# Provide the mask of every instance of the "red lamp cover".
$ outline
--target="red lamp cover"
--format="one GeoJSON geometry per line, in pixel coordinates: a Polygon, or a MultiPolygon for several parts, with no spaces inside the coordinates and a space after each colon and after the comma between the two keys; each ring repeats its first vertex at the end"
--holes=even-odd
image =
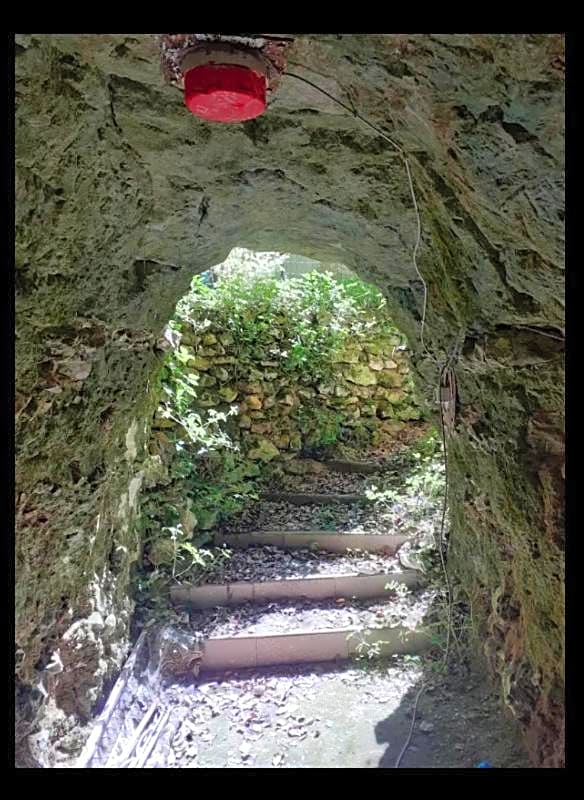
{"type": "Polygon", "coordinates": [[[264,112],[266,107],[266,78],[250,68],[234,65],[214,65],[208,64],[194,67],[184,74],[185,105],[193,114],[203,119],[216,122],[235,123],[255,118],[264,112]]]}

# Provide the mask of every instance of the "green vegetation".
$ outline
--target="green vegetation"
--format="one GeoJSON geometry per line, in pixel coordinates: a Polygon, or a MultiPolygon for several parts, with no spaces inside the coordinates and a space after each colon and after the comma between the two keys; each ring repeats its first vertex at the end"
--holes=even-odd
{"type": "Polygon", "coordinates": [[[440,434],[436,428],[431,428],[426,435],[405,451],[399,460],[400,468],[397,480],[398,489],[394,487],[395,480],[386,481],[387,485],[381,486],[373,485],[365,492],[368,499],[383,505],[390,506],[400,502],[406,502],[423,498],[434,502],[443,496],[444,488],[444,464],[440,434]]]}
{"type": "MultiPolygon", "coordinates": [[[[278,361],[280,370],[310,381],[332,379],[336,372],[331,358],[340,353],[347,342],[357,338],[366,339],[372,335],[396,337],[396,344],[402,344],[403,337],[392,324],[385,310],[385,300],[378,290],[360,281],[337,281],[330,274],[313,272],[301,277],[281,281],[271,278],[248,280],[238,276],[230,280],[219,280],[215,288],[208,288],[199,276],[193,279],[190,292],[177,304],[177,315],[171,326],[179,332],[191,327],[195,333],[203,332],[213,323],[220,321],[223,329],[234,336],[238,356],[257,356],[258,363],[268,355],[278,361]],[[284,326],[284,335],[276,344],[274,334],[274,327],[284,326]]],[[[245,373],[236,371],[235,377],[246,377],[245,373]]]]}
{"type": "Polygon", "coordinates": [[[217,573],[228,553],[206,549],[212,530],[257,498],[263,479],[296,454],[326,448],[344,440],[368,445],[386,420],[420,417],[405,360],[404,340],[387,315],[385,300],[377,290],[357,280],[336,281],[330,274],[314,273],[283,281],[264,275],[255,279],[236,274],[210,288],[199,276],[193,279],[190,291],[179,303],[166,335],[174,341],[159,377],[161,400],[154,421],[149,460],[144,466],[146,491],[142,509],[145,572],[140,579],[140,589],[146,592],[176,580],[203,581],[217,573]]]}

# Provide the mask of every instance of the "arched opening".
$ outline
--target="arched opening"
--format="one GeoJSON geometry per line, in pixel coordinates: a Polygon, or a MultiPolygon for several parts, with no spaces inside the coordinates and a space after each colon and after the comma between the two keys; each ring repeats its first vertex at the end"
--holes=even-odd
{"type": "MultiPolygon", "coordinates": [[[[145,472],[154,489],[145,519],[147,558],[156,575],[159,564],[172,562],[172,572],[188,575],[192,541],[205,545],[214,531],[245,514],[248,526],[261,505],[257,500],[260,487],[273,488],[286,476],[288,494],[299,493],[311,474],[313,493],[324,480],[327,464],[345,465],[345,479],[332,473],[321,502],[325,507],[308,528],[318,529],[317,520],[332,515],[325,498],[328,491],[336,503],[344,479],[347,497],[356,509],[368,492],[383,491],[362,476],[375,470],[374,458],[383,466],[384,452],[391,452],[400,439],[415,440],[427,435],[436,443],[439,437],[428,421],[428,411],[413,384],[405,335],[396,328],[381,294],[342,265],[331,265],[287,254],[261,253],[236,249],[226,261],[195,278],[164,333],[169,351],[159,377],[162,400],[155,414],[145,472]]],[[[384,521],[371,527],[379,532],[397,527],[384,521]]],[[[368,529],[356,525],[355,532],[368,529]]]]}
{"type": "MultiPolygon", "coordinates": [[[[450,624],[460,636],[465,620],[464,603],[450,604],[443,571],[448,527],[442,518],[445,491],[442,440],[412,379],[407,339],[390,317],[383,295],[342,264],[326,264],[304,257],[235,249],[225,261],[195,277],[164,332],[167,352],[157,383],[161,401],[154,415],[143,474],[141,530],[143,548],[135,582],[138,605],[134,619],[134,640],[144,631],[150,642],[132,690],[140,705],[125,704],[125,712],[140,728],[141,707],[153,693],[173,710],[177,681],[212,695],[217,713],[201,727],[174,726],[162,749],[154,747],[148,765],[186,766],[194,759],[199,766],[258,764],[262,766],[327,766],[327,754],[307,747],[313,735],[322,736],[332,754],[351,747],[353,766],[388,766],[400,756],[390,741],[405,737],[403,712],[423,687],[422,655],[440,668],[450,624]],[[267,724],[263,715],[293,678],[310,687],[297,712],[286,724],[267,724]],[[225,690],[245,708],[253,707],[251,741],[230,725],[243,719],[223,702],[225,690]],[[338,698],[350,696],[352,724],[331,739],[322,725],[341,725],[346,706],[338,698]],[[367,697],[373,686],[391,696],[382,718],[367,697]],[[292,754],[283,743],[297,734],[300,747],[292,754]],[[216,730],[228,720],[230,732],[219,743],[216,730]],[[267,732],[275,738],[266,752],[267,732]]],[[[128,756],[128,740],[121,732],[113,749],[92,754],[92,763],[140,763],[139,746],[128,756]]],[[[434,747],[414,747],[409,762],[420,766],[436,756],[434,747]]],[[[188,714],[206,714],[197,692],[186,700],[188,714]]],[[[426,710],[424,723],[429,731],[435,726],[426,710]]]]}

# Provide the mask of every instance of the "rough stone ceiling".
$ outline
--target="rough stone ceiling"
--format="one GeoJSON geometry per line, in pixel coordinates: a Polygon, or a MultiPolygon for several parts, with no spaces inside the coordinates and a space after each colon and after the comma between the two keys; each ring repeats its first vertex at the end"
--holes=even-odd
{"type": "MultiPolygon", "coordinates": [[[[210,126],[185,112],[179,90],[162,84],[157,47],[153,36],[51,37],[54,45],[75,57],[68,83],[78,102],[89,100],[82,128],[70,130],[73,138],[96,135],[87,129],[88,113],[95,127],[108,122],[107,139],[124,150],[129,183],[141,204],[144,223],[136,256],[196,270],[222,259],[232,246],[289,251],[326,260],[338,260],[369,272],[378,283],[419,289],[410,260],[416,227],[403,164],[386,143],[309,86],[286,76],[266,115],[241,126],[210,126]]],[[[555,37],[455,36],[335,36],[299,37],[290,55],[289,66],[345,101],[349,96],[356,106],[400,142],[410,156],[424,221],[420,262],[450,257],[467,261],[459,280],[480,299],[475,316],[488,306],[490,321],[508,322],[516,313],[515,295],[525,295],[530,322],[562,324],[563,239],[558,221],[564,199],[557,167],[563,163],[562,99],[554,87],[561,77],[553,67],[555,37]],[[436,253],[441,244],[450,252],[436,253]],[[541,60],[542,43],[548,60],[541,60]]]]}

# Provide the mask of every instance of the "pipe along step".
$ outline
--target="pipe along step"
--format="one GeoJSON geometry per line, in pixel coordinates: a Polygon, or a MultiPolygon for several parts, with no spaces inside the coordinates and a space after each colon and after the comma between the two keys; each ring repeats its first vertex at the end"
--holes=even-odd
{"type": "Polygon", "coordinates": [[[424,652],[431,644],[430,636],[426,632],[401,626],[390,628],[374,628],[368,629],[348,628],[332,630],[294,631],[280,634],[211,637],[206,641],[205,652],[200,666],[203,671],[225,670],[286,664],[337,661],[347,660],[360,654],[363,648],[374,646],[377,656],[386,657],[396,654],[418,654],[424,652]]]}
{"type": "Polygon", "coordinates": [[[361,494],[308,493],[300,492],[265,492],[260,496],[263,501],[279,503],[287,503],[295,505],[318,505],[341,504],[367,504],[371,502],[365,495],[361,494]]]}
{"type": "Polygon", "coordinates": [[[303,598],[319,600],[329,598],[368,599],[388,596],[389,590],[385,588],[394,581],[411,589],[418,588],[424,584],[422,574],[414,570],[407,570],[393,573],[369,575],[354,574],[334,576],[314,576],[265,581],[247,581],[224,584],[207,584],[192,587],[186,586],[171,587],[170,593],[172,602],[183,604],[199,609],[212,608],[216,606],[230,606],[248,602],[260,602],[303,598]]]}

